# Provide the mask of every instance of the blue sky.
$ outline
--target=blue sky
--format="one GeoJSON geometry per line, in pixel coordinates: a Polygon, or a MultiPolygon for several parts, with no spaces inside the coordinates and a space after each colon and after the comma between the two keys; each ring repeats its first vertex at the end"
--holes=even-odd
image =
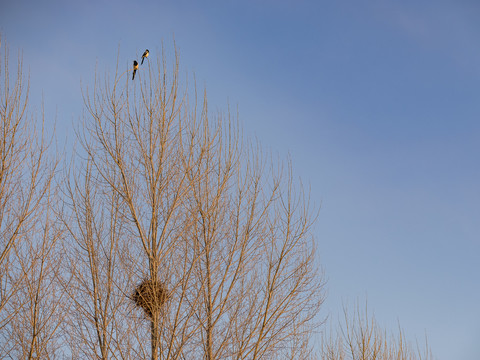
{"type": "Polygon", "coordinates": [[[13,58],[22,50],[25,68],[30,72],[31,104],[39,111],[43,95],[48,122],[57,121],[58,137],[73,138],[72,123],[79,119],[83,108],[80,84],[91,86],[96,66],[100,73],[113,70],[119,52],[121,66],[128,66],[149,47],[152,57],[159,55],[162,42],[171,56],[173,36],[179,49],[182,71],[195,74],[198,84],[207,88],[211,110],[237,106],[246,133],[257,138],[266,148],[283,156],[291,155],[296,173],[312,187],[312,200],[322,208],[315,231],[320,257],[328,279],[328,296],[323,312],[336,318],[344,302],[368,298],[369,306],[383,326],[394,331],[399,321],[410,339],[427,335],[437,359],[471,360],[480,358],[480,47],[480,3],[473,1],[309,1],[305,0],[187,1],[0,1],[0,30],[13,58]]]}

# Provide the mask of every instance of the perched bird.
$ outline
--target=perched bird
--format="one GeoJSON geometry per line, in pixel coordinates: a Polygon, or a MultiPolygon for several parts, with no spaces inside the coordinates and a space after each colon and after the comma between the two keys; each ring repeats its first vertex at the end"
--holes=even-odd
{"type": "Polygon", "coordinates": [[[135,59],[133,62],[133,73],[132,80],[134,80],[135,75],[136,71],[139,67],[138,63],[135,59]]]}
{"type": "Polygon", "coordinates": [[[146,49],[142,56],[142,60],[141,64],[143,65],[143,63],[144,59],[148,57],[149,55],[149,51],[150,50],[146,49]]]}

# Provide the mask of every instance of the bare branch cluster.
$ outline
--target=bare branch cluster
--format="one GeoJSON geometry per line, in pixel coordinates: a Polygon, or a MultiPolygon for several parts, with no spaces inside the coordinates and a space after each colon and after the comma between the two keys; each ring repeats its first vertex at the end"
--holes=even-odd
{"type": "Polygon", "coordinates": [[[36,119],[27,111],[29,86],[28,79],[24,78],[21,58],[12,66],[9,62],[8,48],[3,44],[3,54],[0,58],[0,252],[0,357],[21,358],[50,358],[59,351],[60,344],[58,330],[63,312],[62,295],[58,286],[59,264],[55,259],[58,254],[58,244],[63,232],[56,225],[56,221],[52,211],[57,195],[52,184],[57,161],[49,154],[49,142],[45,132],[43,115],[38,129],[36,119]]]}
{"type": "Polygon", "coordinates": [[[357,303],[354,313],[350,313],[346,307],[344,309],[344,317],[343,321],[340,325],[336,336],[332,335],[323,339],[322,352],[322,360],[355,360],[359,359],[386,360],[429,360],[433,358],[427,342],[425,340],[425,346],[421,347],[417,344],[415,348],[407,341],[402,330],[400,328],[397,334],[388,335],[386,331],[379,326],[374,316],[369,315],[367,307],[362,311],[357,303]]]}

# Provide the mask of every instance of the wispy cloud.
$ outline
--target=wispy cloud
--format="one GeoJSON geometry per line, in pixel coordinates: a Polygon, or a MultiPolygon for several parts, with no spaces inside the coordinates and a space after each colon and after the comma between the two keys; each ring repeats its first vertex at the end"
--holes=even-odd
{"type": "Polygon", "coordinates": [[[480,75],[480,44],[477,39],[480,28],[477,15],[480,10],[480,6],[473,4],[461,4],[436,2],[435,5],[426,6],[419,3],[406,4],[402,3],[389,3],[389,5],[382,4],[378,8],[384,20],[396,27],[427,50],[438,52],[439,56],[449,57],[465,70],[480,75]]]}

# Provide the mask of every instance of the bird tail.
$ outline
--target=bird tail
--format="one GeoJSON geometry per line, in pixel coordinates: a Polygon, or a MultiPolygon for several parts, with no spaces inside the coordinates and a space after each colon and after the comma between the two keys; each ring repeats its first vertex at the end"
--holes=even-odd
{"type": "Polygon", "coordinates": [[[141,64],[142,66],[145,58],[146,57],[142,57],[142,61],[141,64]]]}
{"type": "Polygon", "coordinates": [[[136,71],[135,69],[133,72],[132,80],[134,80],[135,75],[136,71]]]}

